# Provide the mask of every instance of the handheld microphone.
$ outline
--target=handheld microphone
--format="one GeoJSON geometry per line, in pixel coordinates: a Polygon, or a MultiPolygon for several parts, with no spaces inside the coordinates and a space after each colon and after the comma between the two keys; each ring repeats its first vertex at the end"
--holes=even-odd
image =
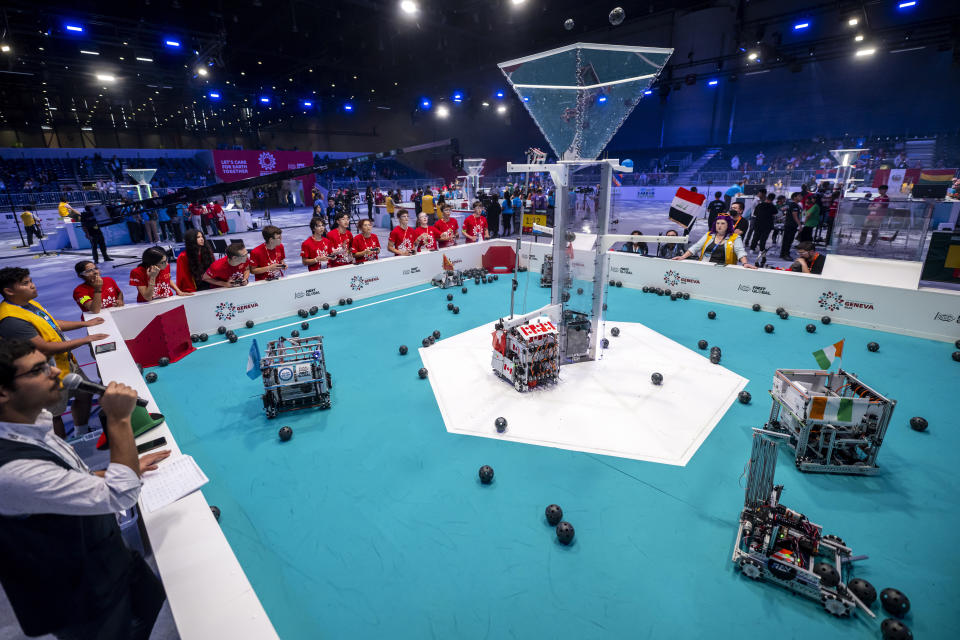
{"type": "MultiPolygon", "coordinates": [[[[82,378],[79,374],[73,373],[69,373],[64,378],[62,382],[64,388],[74,392],[78,391],[95,395],[102,395],[106,390],[106,386],[82,378]]],[[[138,397],[136,401],[137,405],[146,408],[148,404],[147,400],[138,397]]]]}

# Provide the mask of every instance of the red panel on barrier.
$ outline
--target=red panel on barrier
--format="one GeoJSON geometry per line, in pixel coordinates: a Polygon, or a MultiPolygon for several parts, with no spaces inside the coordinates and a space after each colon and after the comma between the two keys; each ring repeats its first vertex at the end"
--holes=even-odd
{"type": "Polygon", "coordinates": [[[195,350],[192,344],[184,306],[182,305],[157,316],[134,338],[125,341],[133,359],[143,367],[149,367],[157,365],[161,357],[167,357],[171,362],[175,362],[195,350]]]}
{"type": "Polygon", "coordinates": [[[482,257],[482,265],[489,273],[513,273],[516,263],[516,253],[510,246],[494,246],[487,250],[482,257]]]}

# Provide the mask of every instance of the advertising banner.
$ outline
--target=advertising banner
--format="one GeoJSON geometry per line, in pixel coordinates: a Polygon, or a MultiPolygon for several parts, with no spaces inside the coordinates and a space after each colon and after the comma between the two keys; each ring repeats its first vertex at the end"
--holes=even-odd
{"type": "MultiPolygon", "coordinates": [[[[213,150],[214,169],[218,178],[226,182],[230,182],[313,165],[313,154],[308,151],[270,151],[248,150],[213,150]]],[[[297,179],[303,184],[303,197],[308,201],[315,181],[314,175],[310,174],[297,179]]]]}

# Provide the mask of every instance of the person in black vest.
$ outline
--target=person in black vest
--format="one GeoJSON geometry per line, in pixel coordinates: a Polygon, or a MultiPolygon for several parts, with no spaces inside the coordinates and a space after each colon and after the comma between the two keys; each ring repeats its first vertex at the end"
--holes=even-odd
{"type": "Polygon", "coordinates": [[[131,387],[112,381],[100,400],[110,444],[110,464],[102,475],[91,472],[70,446],[52,432],[52,415],[42,408],[56,401],[60,393],[59,370],[27,341],[5,340],[0,341],[0,581],[24,634],[31,637],[50,633],[61,639],[147,640],[165,598],[162,585],[141,556],[124,545],[115,513],[134,507],[140,494],[141,474],[169,455],[169,451],[149,454],[138,460],[130,419],[138,395],[131,387]]]}
{"type": "Polygon", "coordinates": [[[85,206],[83,211],[80,215],[80,222],[83,230],[90,243],[92,251],[93,262],[98,264],[98,246],[102,255],[104,261],[112,261],[112,258],[108,257],[104,236],[102,231],[90,206],[85,206]]]}
{"type": "Polygon", "coordinates": [[[766,244],[770,233],[773,229],[777,211],[774,201],[776,197],[774,193],[768,193],[763,201],[756,205],[752,214],[753,222],[752,228],[754,229],[750,249],[755,251],[759,247],[760,251],[766,251],[766,244]]]}
{"type": "Polygon", "coordinates": [[[496,194],[487,194],[482,200],[486,211],[487,223],[489,232],[491,238],[495,237],[499,237],[499,229],[501,213],[501,206],[496,194]]]}
{"type": "Polygon", "coordinates": [[[791,199],[785,206],[785,217],[783,237],[781,247],[780,258],[786,260],[792,260],[790,253],[791,246],[795,238],[802,219],[801,202],[801,192],[795,192],[791,194],[791,199]]]}
{"type": "Polygon", "coordinates": [[[716,191],[714,200],[708,203],[707,208],[708,214],[707,218],[708,222],[708,228],[713,229],[715,221],[718,215],[727,211],[727,205],[723,198],[723,193],[720,191],[716,191]]]}

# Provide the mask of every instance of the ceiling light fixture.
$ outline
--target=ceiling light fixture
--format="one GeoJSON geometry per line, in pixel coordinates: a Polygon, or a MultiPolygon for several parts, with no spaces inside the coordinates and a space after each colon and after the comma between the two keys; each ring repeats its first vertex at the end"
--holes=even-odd
{"type": "Polygon", "coordinates": [[[97,74],[96,77],[97,80],[103,82],[113,82],[116,80],[115,76],[108,74],[97,74]]]}
{"type": "Polygon", "coordinates": [[[418,4],[412,0],[402,0],[399,5],[402,12],[408,15],[412,15],[418,12],[419,8],[418,4]]]}
{"type": "Polygon", "coordinates": [[[99,52],[92,51],[86,50],[80,50],[81,55],[82,54],[91,55],[99,55],[99,52]]]}
{"type": "Polygon", "coordinates": [[[876,50],[875,48],[864,48],[856,51],[855,56],[860,57],[869,56],[875,54],[876,50]]]}
{"type": "Polygon", "coordinates": [[[136,60],[146,62],[153,62],[153,60],[152,58],[144,57],[138,57],[140,56],[136,57],[136,60]]]}
{"type": "Polygon", "coordinates": [[[499,105],[497,108],[497,113],[501,114],[505,114],[507,111],[507,107],[504,105],[499,105]]]}
{"type": "Polygon", "coordinates": [[[859,19],[855,17],[848,19],[848,26],[857,26],[859,22],[859,19]]]}

